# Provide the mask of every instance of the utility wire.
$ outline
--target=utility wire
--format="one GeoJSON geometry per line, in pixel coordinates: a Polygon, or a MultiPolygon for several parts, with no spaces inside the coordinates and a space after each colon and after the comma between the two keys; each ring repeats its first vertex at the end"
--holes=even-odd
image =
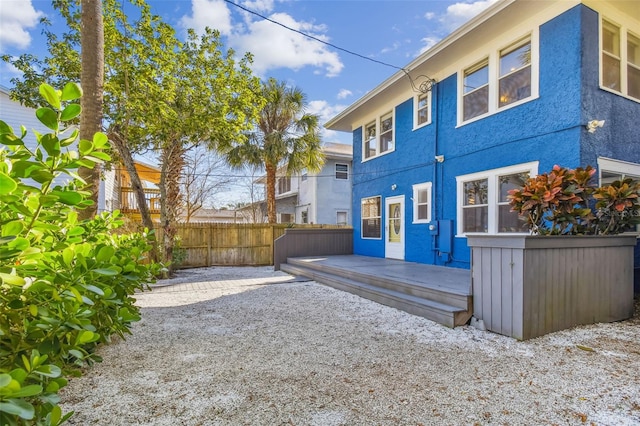
{"type": "Polygon", "coordinates": [[[225,2],[254,15],[288,30],[299,34],[303,36],[338,50],[365,60],[402,71],[408,78],[414,91],[427,94],[431,89],[435,81],[427,76],[423,75],[417,77],[423,77],[427,80],[416,86],[414,79],[410,76],[409,71],[404,68],[389,63],[374,59],[328,42],[319,38],[299,30],[295,29],[247,8],[230,0],[224,0],[225,2]]]}

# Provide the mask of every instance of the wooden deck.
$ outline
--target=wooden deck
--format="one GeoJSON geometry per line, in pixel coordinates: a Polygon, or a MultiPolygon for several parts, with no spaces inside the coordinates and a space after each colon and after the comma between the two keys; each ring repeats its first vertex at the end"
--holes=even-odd
{"type": "Polygon", "coordinates": [[[469,270],[429,265],[390,259],[351,255],[337,255],[333,256],[316,256],[289,258],[280,267],[284,272],[307,277],[319,282],[401,310],[433,320],[447,326],[452,327],[465,324],[472,315],[471,275],[469,270]]]}

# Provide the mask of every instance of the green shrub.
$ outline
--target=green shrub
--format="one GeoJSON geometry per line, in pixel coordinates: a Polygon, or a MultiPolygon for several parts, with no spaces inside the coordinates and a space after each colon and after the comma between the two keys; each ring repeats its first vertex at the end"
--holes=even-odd
{"type": "Polygon", "coordinates": [[[80,366],[100,360],[93,351],[97,344],[109,341],[113,335],[123,336],[130,332],[130,325],[140,318],[133,296],[136,291],[145,289],[160,266],[147,263],[144,255],[150,248],[146,233],[119,235],[113,231],[123,223],[118,212],[102,214],[91,220],[78,221],[77,210],[90,204],[86,193],[80,189],[84,184],[76,172],[79,166],[91,167],[108,159],[109,141],[103,133],[97,133],[91,141],[78,139],[78,131],[62,127],[80,114],[80,106],[73,102],[81,96],[80,87],[68,83],[61,92],[43,84],[39,91],[51,106],[37,109],[36,116],[52,133],[44,134],[35,133],[38,145],[32,150],[25,145],[26,128],[22,127],[19,136],[4,122],[0,122],[0,319],[0,425],[29,424],[59,425],[73,413],[62,416],[57,391],[68,383],[65,377],[80,375],[80,366]],[[65,174],[71,182],[63,186],[55,183],[65,174]]]}
{"type": "Polygon", "coordinates": [[[512,210],[519,214],[533,234],[546,235],[605,235],[616,234],[630,230],[640,222],[640,182],[634,182],[631,178],[615,181],[610,185],[597,187],[592,178],[596,171],[593,167],[571,169],[555,165],[551,171],[528,179],[522,188],[510,190],[508,197],[512,210]]]}

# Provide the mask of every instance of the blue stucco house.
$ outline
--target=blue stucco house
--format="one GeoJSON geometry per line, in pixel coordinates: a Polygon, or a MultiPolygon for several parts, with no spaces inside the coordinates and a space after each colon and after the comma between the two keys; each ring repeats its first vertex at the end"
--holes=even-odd
{"type": "MultiPolygon", "coordinates": [[[[469,269],[471,259],[466,235],[522,232],[521,224],[507,204],[507,191],[529,176],[548,171],[556,164],[568,167],[595,165],[601,184],[625,176],[640,178],[640,7],[637,1],[572,0],[554,1],[502,0],[472,19],[329,121],[326,128],[353,133],[353,218],[355,254],[469,269]]],[[[640,262],[639,251],[636,247],[636,278],[640,262]]]]}

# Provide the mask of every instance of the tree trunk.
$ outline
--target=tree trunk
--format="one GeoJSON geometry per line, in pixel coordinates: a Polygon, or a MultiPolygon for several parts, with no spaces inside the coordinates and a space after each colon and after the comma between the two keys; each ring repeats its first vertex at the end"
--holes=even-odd
{"type": "Polygon", "coordinates": [[[267,206],[268,222],[271,224],[277,223],[275,194],[276,174],[277,167],[273,165],[267,164],[265,168],[266,168],[267,185],[267,206]]]}
{"type": "Polygon", "coordinates": [[[163,261],[167,263],[170,273],[174,270],[173,259],[173,254],[175,239],[177,232],[176,225],[182,203],[180,188],[180,180],[185,163],[185,150],[183,145],[178,140],[173,143],[169,143],[163,147],[161,157],[160,197],[161,209],[160,218],[162,230],[163,261]]]}
{"type": "MultiPolygon", "coordinates": [[[[154,226],[144,192],[143,186],[137,171],[133,157],[126,143],[117,131],[113,130],[109,133],[109,139],[117,149],[120,159],[128,173],[131,181],[132,189],[135,195],[143,226],[150,231],[154,230],[154,226]]],[[[158,258],[157,250],[157,243],[155,235],[152,240],[152,249],[150,253],[150,257],[153,262],[157,262],[158,258]]]]}
{"type": "MultiPolygon", "coordinates": [[[[81,99],[80,134],[80,139],[92,140],[95,133],[102,130],[104,62],[104,32],[102,14],[102,2],[93,0],[81,0],[81,86],[83,90],[83,95],[81,99]]],[[[80,167],[78,173],[87,183],[86,189],[91,193],[90,198],[94,204],[78,212],[80,219],[88,219],[93,217],[97,214],[101,168],[99,164],[92,169],[80,167]]]]}

